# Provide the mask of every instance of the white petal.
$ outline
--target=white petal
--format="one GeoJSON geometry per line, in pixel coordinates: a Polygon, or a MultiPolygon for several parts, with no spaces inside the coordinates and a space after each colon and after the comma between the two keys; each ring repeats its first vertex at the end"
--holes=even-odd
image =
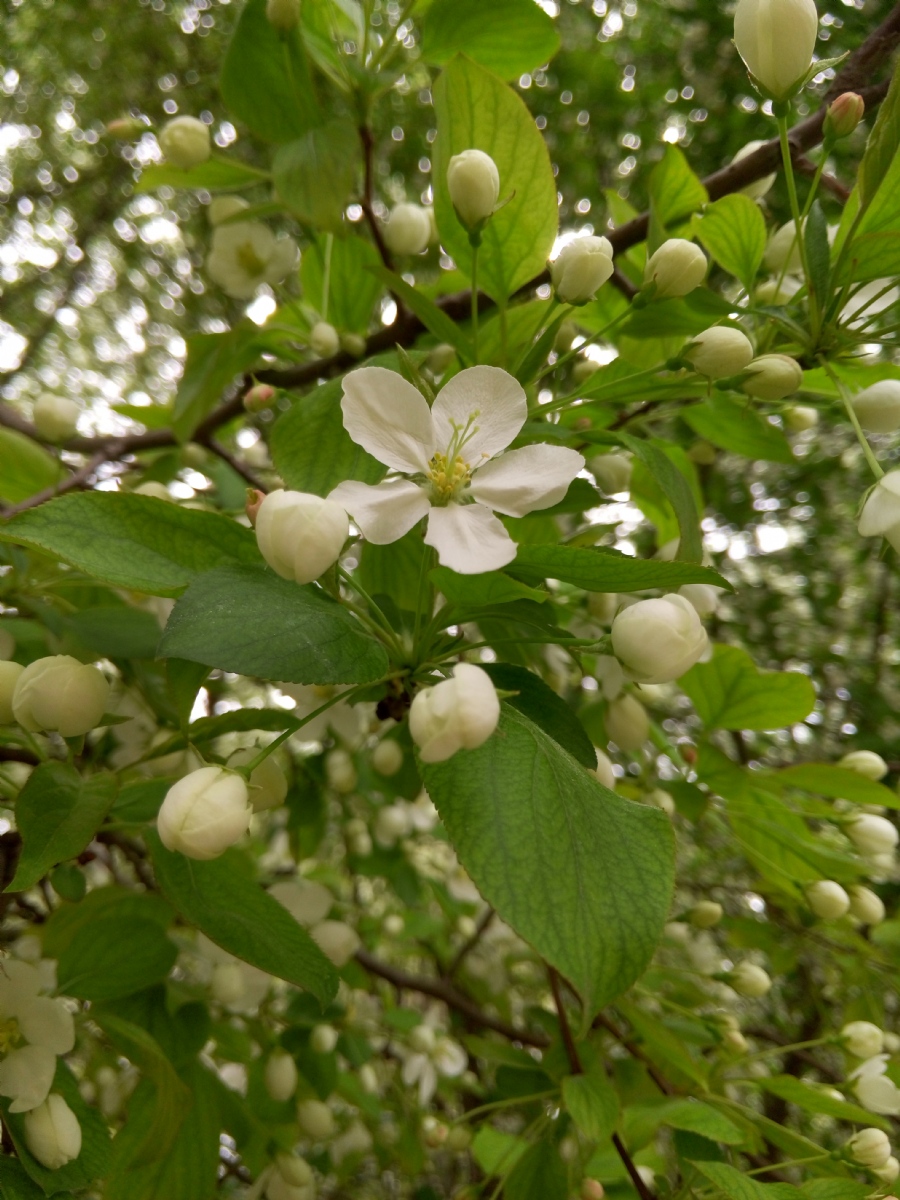
{"type": "Polygon", "coordinates": [[[503,514],[516,517],[554,505],[564,497],[573,479],[584,466],[584,457],[572,449],[544,444],[537,444],[510,451],[487,463],[476,472],[471,485],[471,493],[477,501],[503,514]]]}
{"type": "Polygon", "coordinates": [[[9,1108],[14,1112],[26,1112],[38,1107],[46,1098],[51,1088],[56,1069],[56,1056],[52,1051],[39,1046],[27,1045],[8,1054],[0,1064],[0,1095],[11,1098],[13,1102],[9,1108]]]}
{"type": "Polygon", "coordinates": [[[344,426],[351,438],[381,462],[397,470],[409,473],[426,472],[435,449],[431,413],[424,397],[398,373],[379,367],[364,367],[348,374],[344,379],[344,395],[341,403],[344,426]]]}
{"type": "Polygon", "coordinates": [[[396,541],[411,529],[429,511],[430,502],[425,492],[413,482],[396,478],[374,486],[352,481],[346,481],[333,490],[328,498],[337,502],[349,513],[368,541],[377,544],[386,544],[396,541]]]}
{"type": "Polygon", "coordinates": [[[40,1046],[58,1055],[65,1054],[72,1050],[75,1040],[74,1022],[72,1015],[60,1000],[43,997],[37,997],[20,1010],[18,1020],[21,1031],[26,1040],[33,1045],[40,1046]]]}
{"type": "Polygon", "coordinates": [[[502,568],[515,558],[517,548],[502,524],[489,509],[479,504],[465,505],[452,504],[443,508],[431,508],[424,541],[437,550],[440,563],[462,574],[476,574],[502,568]]]}
{"type": "Polygon", "coordinates": [[[515,378],[502,369],[486,366],[476,366],[462,371],[451,379],[439,393],[432,408],[436,449],[446,453],[454,437],[454,427],[461,430],[472,420],[477,431],[465,443],[461,455],[474,468],[485,458],[490,458],[509,445],[520,431],[527,418],[527,404],[525,392],[515,378]]]}

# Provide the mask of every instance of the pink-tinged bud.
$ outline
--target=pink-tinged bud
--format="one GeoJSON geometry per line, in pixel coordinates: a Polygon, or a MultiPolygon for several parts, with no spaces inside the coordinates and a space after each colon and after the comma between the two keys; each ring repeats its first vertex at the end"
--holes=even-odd
{"type": "Polygon", "coordinates": [[[131,117],[125,117],[112,120],[106,125],[106,131],[109,136],[122,140],[131,140],[143,132],[147,127],[140,119],[131,117]]]}
{"type": "Polygon", "coordinates": [[[852,92],[846,92],[839,96],[830,106],[827,111],[824,122],[824,130],[826,137],[838,139],[846,137],[853,133],[862,119],[865,111],[865,102],[861,96],[852,92]]]}
{"type": "Polygon", "coordinates": [[[271,407],[276,397],[276,389],[269,385],[258,384],[248,389],[243,398],[243,405],[246,411],[252,413],[259,412],[271,407]]]}
{"type": "Polygon", "coordinates": [[[257,489],[252,488],[248,488],[245,509],[248,518],[252,526],[255,527],[258,513],[261,506],[266,497],[264,493],[257,489]]]}

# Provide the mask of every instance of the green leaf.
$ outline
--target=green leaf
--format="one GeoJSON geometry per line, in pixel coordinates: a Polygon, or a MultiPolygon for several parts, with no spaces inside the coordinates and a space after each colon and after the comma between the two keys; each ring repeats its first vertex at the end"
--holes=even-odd
{"type": "Polygon", "coordinates": [[[512,200],[493,216],[484,230],[478,258],[479,285],[500,304],[544,269],[558,229],[557,190],[546,145],[522,99],[498,78],[470,60],[459,55],[450,62],[433,88],[438,134],[434,147],[432,178],[435,186],[435,214],[443,245],[465,275],[471,273],[472,253],[467,233],[454,212],[445,178],[450,157],[472,147],[492,156],[499,170],[501,200],[514,193],[512,200]]]}
{"type": "Polygon", "coordinates": [[[252,531],[219,514],[186,509],[151,497],[94,491],[64,496],[16,516],[0,528],[0,540],[21,544],[48,553],[106,583],[159,596],[177,596],[195,576],[223,563],[258,564],[261,560],[252,531]]]}
{"type": "Polygon", "coordinates": [[[49,487],[56,485],[64,475],[64,471],[58,460],[30,438],[14,430],[0,427],[0,499],[14,505],[25,500],[49,487]]]}
{"type": "Polygon", "coordinates": [[[115,819],[128,823],[144,823],[155,819],[171,783],[165,779],[151,779],[128,784],[121,788],[111,811],[115,819]]]}
{"type": "MultiPolygon", "coordinates": [[[[876,233],[866,233],[854,239],[845,270],[841,271],[841,281],[861,282],[884,278],[900,273],[900,232],[889,231],[876,233]]],[[[852,298],[846,306],[851,314],[856,307],[862,307],[862,301],[855,302],[852,298]]]]}
{"type": "Polygon", "coordinates": [[[311,393],[296,400],[290,409],[279,418],[272,429],[270,447],[274,464],[287,487],[325,496],[344,479],[357,480],[371,484],[379,482],[385,476],[386,468],[352,440],[344,428],[340,404],[343,389],[341,379],[335,379],[318,387],[311,393]]]}
{"type": "Polygon", "coordinates": [[[649,180],[649,191],[656,216],[665,228],[682,221],[708,202],[708,194],[704,185],[689,165],[683,152],[675,145],[666,145],[662,159],[651,170],[649,180]]]}
{"type": "Polygon", "coordinates": [[[812,683],[806,675],[792,671],[759,671],[747,652],[736,647],[716,646],[711,661],[696,665],[679,680],[679,686],[686,692],[707,729],[760,730],[778,729],[805,720],[815,705],[815,693],[812,683]]]}
{"type": "Polygon", "coordinates": [[[249,369],[259,358],[261,343],[259,328],[246,320],[227,332],[194,334],[187,339],[187,357],[173,406],[172,429],[180,441],[187,442],[197,427],[219,402],[236,377],[249,369]]]}
{"type": "Polygon", "coordinates": [[[579,762],[592,771],[598,765],[594,747],[581,722],[570,706],[537,675],[523,667],[505,663],[485,663],[481,665],[499,690],[518,693],[507,698],[509,705],[520,712],[562,746],[579,762]]]}
{"type": "Polygon", "coordinates": [[[208,676],[210,670],[203,664],[198,664],[170,656],[165,665],[166,677],[166,694],[177,716],[179,724],[182,729],[187,726],[193,706],[200,688],[208,676]]]}
{"type": "Polygon", "coordinates": [[[771,772],[759,773],[757,778],[761,785],[767,788],[795,788],[832,798],[842,798],[857,804],[877,805],[896,809],[900,808],[900,797],[896,792],[880,783],[870,780],[856,771],[833,764],[805,763],[771,772]]]}
{"type": "Polygon", "coordinates": [[[114,776],[105,772],[83,779],[73,767],[55,762],[41,764],[30,775],[16,802],[16,822],[22,838],[22,850],[14,879],[5,890],[9,892],[22,892],[32,887],[58,863],[77,857],[89,843],[111,807],[116,795],[117,784],[114,776]]]}
{"type": "Polygon", "coordinates": [[[43,1200],[45,1193],[29,1176],[19,1160],[5,1154],[0,1157],[0,1200],[43,1200]]]}
{"type": "Polygon", "coordinates": [[[559,40],[554,21],[532,0],[492,0],[488,6],[477,0],[433,0],[423,21],[422,55],[426,62],[444,66],[457,52],[463,52],[480,65],[506,80],[511,80],[549,61],[559,49],[559,40]]]}
{"type": "Polygon", "coordinates": [[[712,569],[680,561],[642,560],[597,549],[562,546],[520,546],[515,561],[510,568],[527,579],[533,580],[551,578],[560,580],[589,591],[608,592],[626,592],[657,588],[672,591],[687,583],[706,583],[730,589],[726,580],[712,569]]]}
{"type": "Polygon", "coordinates": [[[429,572],[429,577],[439,592],[451,603],[470,608],[480,608],[509,603],[522,599],[528,599],[541,604],[548,599],[548,593],[528,586],[497,570],[474,575],[462,575],[446,567],[436,567],[429,572]]]}
{"type": "Polygon", "coordinates": [[[685,563],[700,563],[703,551],[697,503],[688,481],[669,456],[663,451],[645,440],[625,434],[619,434],[619,439],[651,472],[671,504],[676,516],[680,532],[680,544],[676,559],[685,563]]]}
{"type": "Polygon", "coordinates": [[[187,170],[176,167],[166,163],[149,165],[141,169],[135,188],[136,193],[145,193],[168,187],[215,191],[232,191],[245,189],[268,181],[268,174],[236,160],[213,157],[205,163],[187,170]]]}
{"type": "Polygon", "coordinates": [[[847,1179],[816,1179],[807,1181],[800,1185],[799,1191],[806,1200],[866,1200],[871,1191],[869,1185],[857,1183],[847,1179]]]}
{"type": "Polygon", "coordinates": [[[219,82],[222,97],[228,109],[261,138],[278,143],[289,142],[301,136],[321,119],[304,46],[297,30],[281,33],[267,20],[265,0],[248,0],[242,12],[225,55],[219,82]]]}
{"type": "Polygon", "coordinates": [[[804,240],[812,287],[818,299],[820,307],[824,307],[829,297],[830,255],[827,221],[820,201],[816,200],[813,204],[804,227],[804,240]]]}
{"type": "Polygon", "coordinates": [[[685,1098],[666,1101],[658,1105],[654,1105],[652,1111],[660,1123],[678,1129],[698,1134],[711,1140],[729,1145],[739,1145],[746,1140],[745,1135],[736,1124],[710,1105],[694,1099],[685,1098]]]}
{"type": "Polygon", "coordinates": [[[172,908],[160,895],[130,891],[114,886],[92,890],[80,903],[62,905],[54,911],[41,931],[45,956],[58,959],[79,931],[89,926],[94,922],[112,916],[134,918],[154,922],[163,932],[173,920],[172,908]]]}
{"type": "Polygon", "coordinates": [[[160,655],[172,655],[224,670],[271,680],[316,684],[365,683],[377,681],[387,671],[388,657],[382,645],[366,633],[347,610],[312,585],[301,587],[265,569],[233,566],[219,568],[198,577],[176,604],[161,639],[160,655]]]}
{"type": "Polygon", "coordinates": [[[424,545],[421,530],[414,529],[396,541],[385,545],[363,542],[361,550],[358,577],[360,583],[377,602],[388,597],[397,610],[414,613],[418,603],[425,554],[429,552],[424,545]]]}
{"type": "Polygon", "coordinates": [[[685,407],[680,415],[697,434],[721,449],[741,455],[749,459],[791,464],[795,461],[791,448],[783,432],[771,424],[748,403],[736,401],[718,393],[702,404],[685,407]]]}
{"type": "MultiPolygon", "coordinates": [[[[900,145],[900,65],[895,65],[888,94],[880,106],[876,120],[868,138],[865,152],[859,166],[857,187],[863,212],[870,207],[874,198],[881,188],[889,171],[898,166],[900,145]]],[[[896,191],[892,197],[884,197],[897,203],[896,191]]]]}
{"type": "Polygon", "coordinates": [[[801,1194],[798,1189],[788,1184],[762,1184],[727,1164],[708,1161],[694,1161],[693,1166],[723,1192],[729,1200],[786,1200],[793,1195],[800,1199],[801,1194]]]}
{"type": "Polygon", "coordinates": [[[473,352],[470,340],[461,327],[432,301],[420,291],[413,287],[400,276],[379,264],[371,269],[394,293],[398,295],[429,331],[442,342],[449,343],[458,351],[465,366],[472,362],[473,352]]]}
{"type": "Polygon", "coordinates": [[[340,331],[364,334],[368,331],[373,309],[381,291],[380,282],[369,272],[381,263],[376,246],[360,237],[351,234],[340,237],[321,235],[304,248],[300,271],[300,277],[305,299],[310,306],[327,317],[340,331]],[[329,264],[327,306],[324,293],[326,260],[329,264]]]}
{"type": "Polygon", "coordinates": [[[750,290],[763,258],[767,240],[765,221],[757,203],[747,196],[737,193],[725,196],[707,206],[703,213],[694,217],[691,224],[692,231],[712,257],[723,269],[737,278],[750,290]]]}
{"type": "Polygon", "coordinates": [[[586,1019],[629,986],[645,969],[666,921],[673,877],[673,838],[669,820],[658,810],[624,800],[607,790],[545,733],[505,703],[498,732],[476,751],[461,751],[443,764],[420,764],[424,783],[442,818],[458,856],[484,897],[513,929],[578,989],[584,1002],[586,1019]]]}
{"type": "Polygon", "coordinates": [[[235,849],[212,861],[193,861],[165,849],[157,836],[151,833],[148,841],[158,883],[163,893],[184,918],[226,951],[263,971],[311,992],[323,1007],[335,996],[337,988],[337,975],[332,965],[308,934],[278,902],[247,876],[245,858],[235,849]]]}
{"type": "Polygon", "coordinates": [[[568,1173],[557,1148],[552,1142],[543,1141],[529,1147],[510,1173],[503,1190],[504,1200],[566,1200],[569,1194],[568,1183],[568,1173]]]}
{"type": "Polygon", "coordinates": [[[562,1095],[565,1106],[579,1130],[588,1139],[594,1141],[605,1141],[614,1131],[618,1117],[619,1107],[617,1093],[599,1064],[596,1069],[588,1073],[564,1078],[562,1082],[562,1095]]]}
{"type": "Polygon", "coordinates": [[[823,1089],[812,1086],[800,1079],[786,1075],[762,1077],[757,1082],[762,1089],[810,1113],[823,1114],[848,1122],[877,1127],[887,1131],[891,1130],[891,1123],[857,1104],[836,1099],[823,1089]]]}
{"type": "Polygon", "coordinates": [[[133,916],[107,915],[76,928],[58,959],[59,989],[61,993],[93,1001],[112,1000],[133,994],[165,978],[175,961],[178,951],[159,924],[152,920],[133,916]]]}
{"type": "Polygon", "coordinates": [[[276,191],[279,197],[300,222],[313,228],[335,232],[342,228],[344,209],[354,187],[361,154],[359,135],[352,121],[346,118],[337,118],[322,126],[310,129],[299,139],[281,147],[276,154],[273,165],[273,175],[276,191]]]}
{"type": "Polygon", "coordinates": [[[80,610],[72,614],[67,623],[82,643],[99,657],[153,659],[161,631],[159,623],[152,613],[121,604],[93,607],[80,610]]]}

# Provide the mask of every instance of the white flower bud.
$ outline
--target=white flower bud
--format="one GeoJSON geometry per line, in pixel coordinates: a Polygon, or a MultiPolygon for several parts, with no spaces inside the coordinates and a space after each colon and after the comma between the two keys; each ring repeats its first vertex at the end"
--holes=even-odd
{"type": "Polygon", "coordinates": [[[798,88],[811,66],[818,28],[818,16],[814,0],[739,0],[734,17],[734,39],[736,47],[748,70],[761,87],[775,100],[784,100],[798,88]]]}
{"type": "Polygon", "coordinates": [[[865,925],[877,925],[885,919],[886,914],[885,905],[877,894],[867,887],[860,885],[854,885],[848,889],[850,898],[850,915],[865,925]]]}
{"type": "Polygon", "coordinates": [[[894,1183],[900,1174],[900,1161],[895,1156],[891,1155],[883,1167],[879,1168],[873,1169],[873,1173],[882,1183],[889,1184],[894,1183]]]}
{"type": "Polygon", "coordinates": [[[886,818],[869,814],[854,816],[844,827],[849,838],[863,854],[885,854],[893,851],[898,841],[898,829],[886,818]]]}
{"type": "Polygon", "coordinates": [[[179,116],[167,122],[157,137],[163,155],[168,163],[180,169],[189,170],[204,163],[210,158],[211,150],[210,127],[199,120],[189,116],[179,116]]]}
{"type": "Polygon", "coordinates": [[[796,231],[796,223],[792,220],[783,225],[770,236],[764,254],[763,263],[767,270],[777,277],[786,274],[799,274],[802,270],[802,263],[800,246],[796,231]]]}
{"type": "Polygon", "coordinates": [[[77,1117],[61,1095],[52,1092],[42,1105],[24,1114],[24,1134],[26,1145],[33,1156],[44,1167],[51,1170],[59,1169],[79,1156],[82,1143],[82,1131],[77,1117]]]}
{"type": "Polygon", "coordinates": [[[597,766],[590,772],[602,785],[611,790],[615,790],[616,782],[616,778],[611,761],[607,755],[601,750],[595,747],[595,751],[597,758],[597,766]]]}
{"type": "Polygon", "coordinates": [[[870,491],[864,501],[858,524],[859,536],[867,537],[884,535],[894,545],[900,544],[900,469],[896,469],[884,475],[870,491]]]}
{"type": "Polygon", "coordinates": [[[391,937],[398,937],[404,932],[405,924],[403,917],[399,914],[394,913],[387,916],[383,923],[384,933],[391,937]]]}
{"type": "Polygon", "coordinates": [[[390,777],[394,775],[401,769],[404,760],[403,749],[395,738],[384,738],[375,747],[372,752],[372,767],[379,774],[385,777],[390,777]]]}
{"type": "Polygon", "coordinates": [[[462,224],[469,230],[476,229],[491,217],[499,199],[500,181],[498,169],[494,161],[488,154],[476,149],[469,149],[451,157],[447,170],[447,184],[451,200],[462,224]]]}
{"type": "Polygon", "coordinates": [[[845,889],[835,881],[820,880],[809,886],[806,890],[806,898],[810,908],[815,915],[823,920],[836,920],[846,915],[850,907],[850,899],[845,889]]]}
{"type": "Polygon", "coordinates": [[[328,1105],[320,1100],[312,1099],[299,1101],[297,1108],[297,1119],[303,1133],[313,1140],[319,1142],[324,1141],[332,1136],[336,1128],[334,1116],[328,1105]]]}
{"type": "Polygon", "coordinates": [[[551,280],[558,299],[562,304],[581,305],[593,299],[597,291],[613,274],[613,248],[607,237],[583,236],[575,239],[564,246],[555,260],[550,263],[551,280]]]}
{"type": "Polygon", "coordinates": [[[14,714],[12,702],[17,681],[25,669],[22,665],[16,662],[0,661],[0,725],[10,724],[14,718],[14,714]]]}
{"type": "Polygon", "coordinates": [[[682,357],[689,361],[697,373],[712,379],[724,378],[739,373],[752,361],[754,352],[751,342],[741,330],[727,326],[714,326],[695,336],[682,353],[682,357]]]}
{"type": "MultiPolygon", "coordinates": [[[[610,624],[614,618],[619,605],[619,597],[617,593],[602,593],[590,592],[587,597],[587,605],[590,615],[603,624],[610,624]]],[[[600,656],[613,662],[618,662],[610,655],[600,656]]]]}
{"type": "Polygon", "coordinates": [[[345,965],[355,953],[361,944],[359,936],[350,926],[343,922],[334,920],[323,920],[311,928],[310,934],[325,955],[339,968],[345,965]]]}
{"type": "Polygon", "coordinates": [[[218,857],[246,833],[253,811],[249,798],[247,785],[242,776],[219,766],[208,766],[195,771],[180,780],[168,791],[158,814],[157,829],[163,844],[171,851],[176,851],[196,860],[208,860],[218,857]]]}
{"type": "Polygon", "coordinates": [[[755,359],[745,369],[749,374],[740,387],[747,395],[766,400],[780,400],[793,393],[802,385],[803,379],[802,369],[795,360],[784,354],[768,354],[755,359]]]}
{"type": "Polygon", "coordinates": [[[708,638],[695,609],[686,598],[677,594],[670,594],[658,599],[643,600],[625,609],[616,616],[611,631],[613,650],[633,679],[644,683],[661,683],[677,679],[698,661],[708,648],[708,638]]]}
{"type": "Polygon", "coordinates": [[[726,1030],[722,1036],[722,1044],[732,1055],[743,1055],[748,1051],[749,1045],[744,1035],[738,1030],[726,1030]]]}
{"type": "Polygon", "coordinates": [[[755,288],[754,297],[758,304],[773,306],[783,306],[787,304],[793,299],[803,286],[803,280],[794,275],[788,275],[783,277],[774,277],[763,281],[755,288]]]}
{"type": "MultiPolygon", "coordinates": [[[[288,790],[288,781],[283,769],[276,760],[274,755],[270,755],[251,772],[248,783],[249,799],[255,813],[274,808],[284,803],[288,790]]],[[[228,761],[230,766],[243,766],[249,764],[260,753],[260,747],[238,751],[230,757],[228,761]]]]}
{"type": "Polygon", "coordinates": [[[79,406],[69,398],[48,394],[40,397],[33,406],[32,419],[39,436],[50,442],[62,442],[72,437],[77,431],[77,424],[80,413],[79,406]]]}
{"type": "Polygon", "coordinates": [[[317,579],[337,561],[349,533],[349,520],[345,511],[334,501],[307,493],[278,489],[265,497],[256,513],[256,536],[260,551],[268,564],[280,576],[304,585],[317,579]]]}
{"type": "Polygon", "coordinates": [[[393,804],[378,809],[375,820],[375,837],[380,846],[387,847],[393,846],[399,839],[408,835],[410,831],[410,818],[405,808],[398,804],[393,804]]]}
{"type": "MultiPolygon", "coordinates": [[[[742,193],[753,199],[761,199],[766,195],[774,184],[777,176],[773,173],[751,183],[741,189],[742,193]]],[[[737,163],[766,143],[760,140],[755,140],[748,143],[737,152],[732,159],[732,163],[737,163]]]]}
{"type": "Polygon", "coordinates": [[[290,30],[298,23],[300,15],[300,0],[266,0],[266,16],[270,23],[277,28],[283,30],[290,30]]]}
{"type": "Polygon", "coordinates": [[[627,753],[636,751],[647,741],[650,729],[649,717],[643,705],[632,695],[626,694],[620,696],[609,703],[604,719],[604,723],[607,735],[620,749],[627,753]]]}
{"type": "Polygon", "coordinates": [[[720,594],[725,590],[709,584],[686,584],[679,588],[678,594],[687,599],[700,617],[708,617],[714,615],[717,611],[720,594]]]}
{"type": "Polygon", "coordinates": [[[212,199],[207,207],[206,213],[209,224],[214,227],[246,211],[249,207],[247,202],[236,196],[220,196],[212,199]]]}
{"type": "Polygon", "coordinates": [[[900,429],[900,380],[887,379],[876,383],[858,393],[852,400],[852,406],[861,425],[865,430],[878,433],[889,433],[900,429]]]}
{"type": "Polygon", "coordinates": [[[751,962],[743,961],[734,968],[728,977],[728,982],[732,988],[742,996],[750,998],[759,998],[767,994],[772,985],[772,981],[766,971],[751,962]]]}
{"type": "Polygon", "coordinates": [[[580,1200],[604,1200],[605,1194],[605,1190],[602,1184],[598,1180],[590,1178],[586,1178],[582,1182],[580,1194],[580,1200]]]}
{"type": "Polygon", "coordinates": [[[633,466],[631,459],[621,454],[611,453],[598,456],[590,461],[589,467],[601,489],[608,495],[614,495],[629,491],[633,466]]]}
{"type": "Polygon", "coordinates": [[[851,1054],[860,1059],[868,1059],[874,1057],[882,1052],[884,1041],[884,1033],[877,1025],[866,1021],[856,1021],[846,1024],[840,1031],[840,1039],[851,1054]]]}
{"type": "Polygon", "coordinates": [[[660,788],[656,788],[648,792],[644,798],[646,803],[652,806],[659,808],[668,815],[673,815],[676,810],[674,800],[671,794],[660,788]]]}
{"type": "Polygon", "coordinates": [[[853,1159],[860,1164],[873,1170],[877,1170],[885,1166],[891,1156],[891,1145],[887,1135],[879,1129],[870,1127],[862,1130],[847,1141],[846,1147],[853,1159]]]}
{"type": "Polygon", "coordinates": [[[299,1156],[292,1154],[281,1153],[276,1155],[276,1169],[283,1179],[294,1188],[299,1188],[312,1183],[314,1179],[313,1171],[307,1162],[299,1156]]]}
{"type": "Polygon", "coordinates": [[[362,335],[350,332],[345,332],[340,335],[340,344],[343,351],[355,358],[360,358],[365,355],[367,347],[366,339],[362,335]]]}
{"type": "Polygon", "coordinates": [[[647,261],[644,276],[645,285],[656,282],[655,298],[660,299],[684,296],[700,285],[705,278],[708,264],[703,251],[695,244],[684,239],[674,238],[664,242],[647,261]]]}
{"type": "Polygon", "coordinates": [[[358,776],[352,756],[346,751],[342,749],[336,749],[329,752],[325,758],[326,777],[329,785],[332,789],[342,794],[351,794],[355,789],[358,782],[358,776]]]}
{"type": "Polygon", "coordinates": [[[358,1080],[362,1089],[366,1094],[373,1095],[377,1095],[379,1091],[380,1087],[377,1073],[371,1063],[365,1063],[358,1069],[358,1080]]]}
{"type": "Polygon", "coordinates": [[[418,255],[426,249],[431,239],[431,221],[428,211],[419,205],[411,203],[400,203],[393,208],[383,229],[384,240],[389,250],[394,254],[401,256],[418,255]]]}
{"type": "Polygon", "coordinates": [[[321,321],[313,326],[309,334],[309,345],[315,354],[323,358],[329,358],[337,354],[341,349],[340,336],[334,326],[327,322],[321,321]]]}
{"type": "Polygon", "coordinates": [[[469,663],[461,663],[454,667],[452,676],[430,688],[420,690],[414,698],[409,715],[410,734],[418,747],[421,760],[427,763],[444,761],[461,749],[474,749],[482,745],[493,733],[499,721],[500,703],[490,677],[481,668],[469,663]]]}
{"type": "Polygon", "coordinates": [[[688,915],[690,924],[696,928],[703,929],[708,929],[718,925],[723,916],[723,906],[715,901],[703,900],[694,905],[688,915]]]}
{"type": "Polygon", "coordinates": [[[264,1083],[267,1091],[272,1100],[278,1102],[284,1102],[290,1099],[295,1093],[299,1078],[297,1066],[292,1056],[284,1050],[276,1049],[267,1060],[264,1071],[264,1083]]]}
{"type": "Polygon", "coordinates": [[[859,750],[850,752],[842,757],[838,762],[837,766],[854,771],[868,779],[875,782],[879,781],[887,775],[889,769],[884,759],[876,753],[868,750],[859,750]]]}
{"type": "Polygon", "coordinates": [[[18,676],[12,700],[13,713],[16,721],[29,732],[56,731],[66,738],[77,737],[96,727],[106,710],[109,694],[109,683],[98,669],[67,655],[57,655],[39,659],[28,665],[18,676]]]}
{"type": "Polygon", "coordinates": [[[164,501],[168,503],[173,503],[174,499],[164,484],[154,480],[150,480],[142,483],[133,489],[132,494],[146,496],[164,501]]]}
{"type": "Polygon", "coordinates": [[[330,1025],[322,1024],[314,1027],[310,1036],[310,1046],[313,1051],[319,1054],[330,1054],[335,1048],[339,1039],[339,1032],[330,1025]]]}
{"type": "Polygon", "coordinates": [[[809,406],[794,405],[784,411],[783,418],[786,427],[793,432],[804,432],[816,428],[819,422],[819,414],[817,409],[809,406]]]}

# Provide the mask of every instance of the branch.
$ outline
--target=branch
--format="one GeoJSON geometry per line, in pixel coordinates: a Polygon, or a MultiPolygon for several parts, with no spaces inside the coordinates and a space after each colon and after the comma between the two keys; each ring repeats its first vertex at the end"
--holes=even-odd
{"type": "Polygon", "coordinates": [[[496,914],[492,907],[488,907],[479,919],[474,932],[461,946],[452,960],[446,972],[447,979],[451,979],[459,969],[467,955],[476,947],[496,914]]]}
{"type": "Polygon", "coordinates": [[[374,182],[373,172],[374,162],[374,141],[372,132],[366,123],[359,127],[359,134],[363,149],[364,171],[364,179],[363,192],[360,203],[366,220],[384,266],[393,272],[394,265],[373,208],[374,182]]]}
{"type": "Polygon", "coordinates": [[[643,1064],[651,1078],[661,1092],[665,1095],[672,1095],[677,1094],[675,1088],[661,1075],[652,1062],[637,1043],[618,1028],[611,1019],[601,1013],[593,1020],[593,1026],[603,1028],[623,1046],[635,1059],[643,1064]]]}
{"type": "Polygon", "coordinates": [[[58,484],[47,488],[16,505],[3,509],[2,516],[8,518],[73,490],[86,489],[92,476],[105,461],[114,460],[120,457],[122,451],[116,452],[110,447],[94,454],[86,464],[58,484]]]}

